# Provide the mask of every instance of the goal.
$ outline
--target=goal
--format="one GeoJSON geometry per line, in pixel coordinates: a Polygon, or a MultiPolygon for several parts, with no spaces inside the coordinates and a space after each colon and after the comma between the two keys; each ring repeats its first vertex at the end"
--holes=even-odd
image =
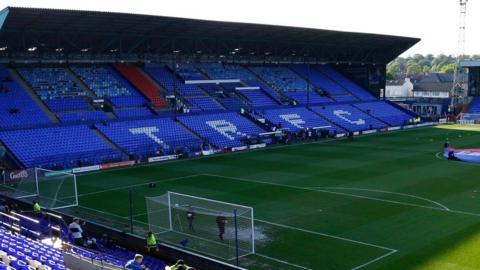
{"type": "Polygon", "coordinates": [[[236,204],[172,192],[168,192],[163,195],[155,197],[146,197],[146,201],[149,229],[162,241],[189,249],[194,251],[226,260],[232,260],[255,253],[254,213],[253,208],[236,204]]]}
{"type": "Polygon", "coordinates": [[[10,171],[5,172],[1,192],[6,196],[22,200],[30,203],[33,200],[37,200],[43,208],[50,209],[57,209],[69,207],[78,206],[78,198],[76,180],[76,175],[74,174],[61,171],[57,171],[39,168],[33,168],[24,170],[10,171]]]}

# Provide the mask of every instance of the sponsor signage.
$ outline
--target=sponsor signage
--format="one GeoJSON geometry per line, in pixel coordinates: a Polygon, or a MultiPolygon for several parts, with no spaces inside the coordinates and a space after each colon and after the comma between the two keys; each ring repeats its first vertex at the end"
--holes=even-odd
{"type": "Polygon", "coordinates": [[[260,144],[257,144],[251,145],[250,144],[249,149],[253,149],[264,148],[266,147],[266,144],[264,143],[260,144]]]}
{"type": "Polygon", "coordinates": [[[387,130],[390,131],[399,130],[402,128],[400,126],[396,126],[394,127],[388,127],[387,130]]]}
{"type": "Polygon", "coordinates": [[[29,176],[29,174],[27,170],[17,170],[10,172],[9,175],[10,180],[14,180],[17,181],[28,178],[29,176]]]}
{"type": "Polygon", "coordinates": [[[206,156],[215,154],[214,150],[202,150],[202,155],[206,156]]]}
{"type": "Polygon", "coordinates": [[[147,158],[149,163],[154,162],[166,161],[171,160],[177,159],[180,157],[177,155],[168,155],[164,156],[160,156],[147,158]]]}
{"type": "Polygon", "coordinates": [[[248,148],[248,146],[241,146],[239,147],[234,147],[230,150],[232,150],[232,152],[239,151],[247,150],[248,148]]]}
{"type": "Polygon", "coordinates": [[[118,167],[131,166],[135,164],[135,161],[128,160],[130,161],[125,161],[117,162],[102,164],[100,165],[100,169],[107,169],[114,168],[118,167]]]}
{"type": "Polygon", "coordinates": [[[75,173],[79,173],[93,171],[100,170],[100,165],[94,165],[90,166],[80,167],[72,169],[72,172],[75,173]]]}
{"type": "Polygon", "coordinates": [[[377,130],[365,130],[367,131],[363,131],[362,134],[372,134],[377,132],[377,130]]]}

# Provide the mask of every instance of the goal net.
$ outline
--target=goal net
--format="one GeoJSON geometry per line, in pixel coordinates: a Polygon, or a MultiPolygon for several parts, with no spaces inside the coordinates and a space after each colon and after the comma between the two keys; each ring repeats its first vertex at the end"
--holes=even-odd
{"type": "Polygon", "coordinates": [[[147,208],[149,229],[163,241],[208,255],[220,258],[226,260],[231,260],[254,253],[255,253],[255,244],[254,227],[253,208],[245,206],[188,195],[170,192],[158,197],[146,197],[146,204],[147,208]]]}
{"type": "Polygon", "coordinates": [[[66,172],[49,170],[40,168],[34,168],[25,170],[9,171],[5,172],[3,178],[3,184],[0,191],[5,195],[12,198],[20,199],[27,202],[31,202],[33,200],[37,200],[43,208],[52,209],[57,209],[75,206],[78,206],[78,201],[76,181],[76,175],[66,172]]]}

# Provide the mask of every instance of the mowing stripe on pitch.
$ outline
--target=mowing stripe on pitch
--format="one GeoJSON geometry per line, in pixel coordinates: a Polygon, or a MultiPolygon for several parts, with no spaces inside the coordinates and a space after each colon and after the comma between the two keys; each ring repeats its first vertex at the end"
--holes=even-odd
{"type": "Polygon", "coordinates": [[[97,191],[88,193],[84,193],[77,196],[82,197],[99,194],[112,191],[120,190],[137,187],[144,186],[150,183],[161,183],[174,181],[191,178],[203,175],[201,174],[193,174],[195,175],[190,175],[172,178],[165,179],[161,180],[153,181],[146,182],[132,185],[123,186],[107,189],[97,191]]]}
{"type": "Polygon", "coordinates": [[[409,197],[429,202],[429,203],[434,204],[447,211],[451,210],[450,209],[444,205],[435,201],[423,197],[405,193],[395,192],[382,190],[374,189],[357,188],[349,187],[311,187],[312,189],[327,190],[347,190],[360,191],[364,191],[376,193],[380,193],[397,195],[402,196],[409,197]]]}
{"type": "Polygon", "coordinates": [[[275,183],[259,180],[255,180],[244,178],[225,176],[213,174],[204,174],[202,175],[220,178],[229,179],[247,182],[256,183],[275,186],[283,187],[295,189],[312,191],[333,194],[364,199],[385,202],[389,203],[422,208],[430,209],[439,211],[447,213],[450,213],[466,215],[480,217],[480,213],[469,212],[460,210],[455,210],[450,208],[447,210],[442,208],[425,205],[389,200],[365,196],[327,190],[322,190],[314,188],[297,186],[285,184],[275,183]]]}

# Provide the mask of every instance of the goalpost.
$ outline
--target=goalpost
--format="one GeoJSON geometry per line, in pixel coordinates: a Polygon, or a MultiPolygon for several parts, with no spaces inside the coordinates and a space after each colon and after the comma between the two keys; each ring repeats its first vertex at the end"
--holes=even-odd
{"type": "Polygon", "coordinates": [[[61,171],[57,171],[39,168],[29,169],[5,172],[1,192],[6,196],[31,203],[32,200],[36,200],[43,208],[55,210],[56,209],[78,206],[78,196],[76,180],[76,175],[74,174],[61,171]]]}
{"type": "Polygon", "coordinates": [[[251,207],[172,192],[168,192],[163,195],[155,197],[146,197],[146,203],[148,218],[149,230],[156,235],[162,241],[226,260],[232,260],[255,253],[255,240],[253,207],[251,207]]]}

